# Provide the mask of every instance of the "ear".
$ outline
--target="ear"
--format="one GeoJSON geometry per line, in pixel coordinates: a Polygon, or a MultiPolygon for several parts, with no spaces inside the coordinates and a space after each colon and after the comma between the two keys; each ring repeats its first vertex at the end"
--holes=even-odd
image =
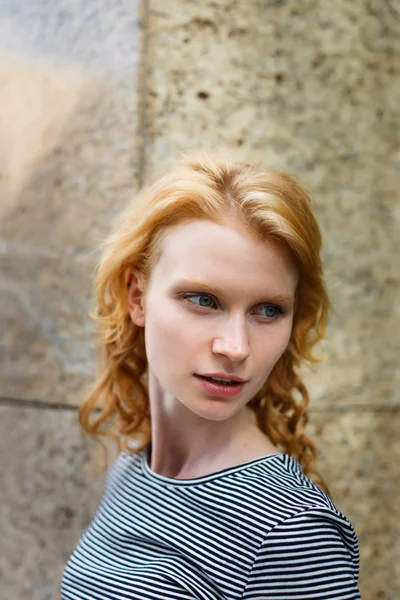
{"type": "Polygon", "coordinates": [[[145,304],[143,275],[136,269],[133,269],[129,275],[127,284],[128,286],[128,311],[132,320],[137,326],[144,327],[145,323],[145,313],[144,306],[145,304]]]}

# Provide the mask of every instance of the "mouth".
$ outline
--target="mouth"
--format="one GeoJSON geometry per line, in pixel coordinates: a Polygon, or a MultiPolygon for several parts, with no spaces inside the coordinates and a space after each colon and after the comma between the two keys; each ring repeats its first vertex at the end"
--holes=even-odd
{"type": "Polygon", "coordinates": [[[243,383],[244,383],[244,380],[240,381],[233,379],[222,378],[210,376],[201,375],[197,375],[197,377],[201,377],[200,378],[215,384],[226,386],[239,385],[243,383]]]}
{"type": "Polygon", "coordinates": [[[196,375],[207,380],[215,382],[221,384],[227,384],[246,383],[247,380],[245,380],[239,377],[234,375],[230,375],[223,373],[207,373],[202,375],[198,374],[196,375]]]}
{"type": "Polygon", "coordinates": [[[236,395],[242,391],[246,383],[246,380],[231,379],[195,374],[194,376],[205,391],[213,395],[223,397],[227,397],[236,395]]]}

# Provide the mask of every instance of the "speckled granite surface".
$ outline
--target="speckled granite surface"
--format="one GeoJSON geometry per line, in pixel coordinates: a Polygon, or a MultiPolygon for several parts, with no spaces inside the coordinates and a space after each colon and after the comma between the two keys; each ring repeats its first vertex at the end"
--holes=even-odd
{"type": "Polygon", "coordinates": [[[73,5],[62,0],[51,3],[37,0],[28,3],[20,1],[2,4],[0,11],[0,113],[0,159],[2,174],[0,181],[1,206],[0,211],[1,327],[0,395],[80,404],[86,383],[93,371],[93,353],[91,323],[88,317],[93,269],[96,259],[93,249],[109,227],[111,217],[132,195],[136,182],[136,97],[139,30],[139,1],[120,0],[111,4],[105,0],[73,5]]]}
{"type": "Polygon", "coordinates": [[[293,171],[312,192],[325,240],[324,255],[328,282],[335,310],[328,336],[330,360],[309,377],[317,404],[398,404],[400,339],[400,261],[395,259],[400,255],[400,162],[399,139],[400,105],[400,3],[395,1],[325,2],[251,1],[247,2],[215,0],[199,4],[191,0],[154,1],[150,2],[152,23],[149,53],[149,136],[147,148],[147,178],[151,178],[183,150],[199,148],[227,149],[237,156],[293,171]]]}
{"type": "Polygon", "coordinates": [[[199,148],[228,152],[234,156],[295,172],[312,193],[324,237],[324,259],[329,290],[334,307],[324,351],[330,358],[312,371],[304,371],[311,393],[312,415],[310,433],[321,449],[320,465],[330,485],[336,502],[353,521],[360,539],[362,565],[360,582],[363,600],[397,600],[400,596],[399,498],[400,487],[398,431],[400,330],[400,197],[400,155],[399,148],[400,98],[400,5],[399,1],[321,2],[316,0],[249,2],[214,0],[199,4],[191,0],[151,1],[151,23],[148,59],[148,136],[146,148],[146,177],[150,181],[184,151],[199,148]]]}
{"type": "Polygon", "coordinates": [[[400,576],[398,562],[400,554],[400,507],[398,500],[400,485],[400,471],[398,467],[400,459],[400,440],[398,434],[398,426],[400,410],[382,413],[345,411],[338,413],[312,413],[309,431],[310,437],[318,441],[320,455],[318,466],[328,483],[333,500],[339,508],[352,522],[359,538],[361,558],[360,583],[361,596],[363,600],[394,600],[400,597],[400,576]]]}
{"type": "Polygon", "coordinates": [[[77,427],[75,412],[8,407],[0,407],[1,430],[0,443],[0,453],[2,468],[2,484],[0,488],[0,517],[2,536],[2,550],[0,554],[1,586],[1,598],[13,600],[55,600],[66,561],[89,523],[100,501],[104,487],[104,475],[91,476],[88,471],[88,456],[77,427]]]}

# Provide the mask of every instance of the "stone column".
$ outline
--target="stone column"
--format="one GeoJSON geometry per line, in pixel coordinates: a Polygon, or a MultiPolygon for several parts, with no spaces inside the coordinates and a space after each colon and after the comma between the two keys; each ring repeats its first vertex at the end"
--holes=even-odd
{"type": "Polygon", "coordinates": [[[324,237],[324,263],[334,311],[323,351],[329,358],[305,376],[311,393],[311,423],[308,431],[320,446],[320,469],[328,480],[335,502],[352,520],[359,535],[362,556],[361,587],[363,600],[394,599],[400,597],[400,580],[397,565],[400,559],[400,489],[398,416],[400,408],[399,390],[400,320],[400,165],[399,142],[400,99],[399,59],[400,49],[400,3],[396,0],[341,2],[270,0],[216,1],[199,3],[194,0],[152,0],[148,74],[148,136],[146,148],[146,173],[149,180],[184,151],[192,149],[228,150],[236,157],[295,172],[312,193],[324,237]]]}

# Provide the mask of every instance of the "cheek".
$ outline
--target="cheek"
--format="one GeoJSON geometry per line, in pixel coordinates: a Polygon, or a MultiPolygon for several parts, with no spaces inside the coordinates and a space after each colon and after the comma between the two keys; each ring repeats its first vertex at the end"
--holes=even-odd
{"type": "Polygon", "coordinates": [[[274,364],[278,361],[286,349],[290,341],[292,329],[292,320],[281,323],[273,331],[272,329],[263,341],[263,347],[262,354],[269,357],[270,362],[274,364]]]}
{"type": "Polygon", "coordinates": [[[177,310],[175,306],[165,302],[163,311],[155,310],[151,304],[147,307],[145,327],[145,335],[147,359],[151,367],[164,370],[167,365],[169,369],[177,367],[191,357],[195,351],[202,343],[206,335],[204,325],[189,318],[181,311],[177,310]]]}

